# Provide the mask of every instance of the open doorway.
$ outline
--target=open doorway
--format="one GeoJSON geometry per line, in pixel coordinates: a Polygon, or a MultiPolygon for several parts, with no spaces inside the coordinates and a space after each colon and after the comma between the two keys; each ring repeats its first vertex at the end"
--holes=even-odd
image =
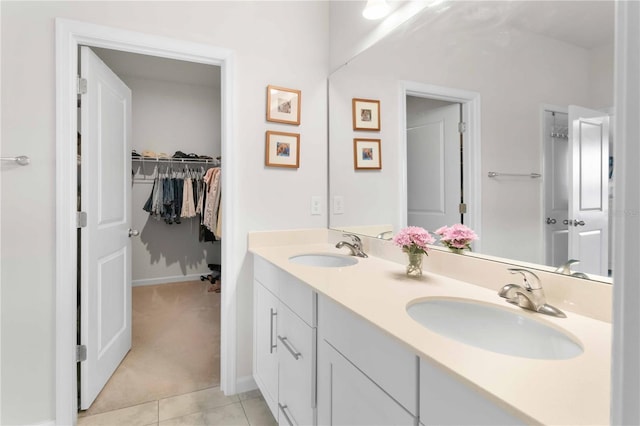
{"type": "Polygon", "coordinates": [[[420,226],[432,232],[441,226],[462,223],[474,230],[480,237],[474,244],[474,250],[479,252],[481,243],[481,198],[480,155],[481,150],[480,127],[480,95],[474,92],[414,82],[403,82],[401,88],[401,111],[403,115],[399,152],[400,169],[405,176],[401,198],[401,226],[413,225],[420,226]],[[434,162],[433,167],[424,167],[425,155],[434,162]],[[434,136],[433,144],[420,143],[434,136]],[[449,141],[445,144],[445,134],[449,141]],[[451,188],[444,187],[451,184],[451,188]]]}
{"type": "Polygon", "coordinates": [[[88,212],[88,226],[79,229],[78,343],[86,348],[87,359],[79,364],[79,406],[83,415],[93,415],[218,386],[220,382],[221,224],[217,221],[220,202],[221,112],[220,67],[105,49],[82,46],[80,50],[81,76],[89,81],[79,97],[79,139],[81,148],[78,153],[79,211],[88,212]],[[129,230],[120,247],[108,244],[109,237],[117,236],[120,222],[129,230]],[[205,222],[204,211],[210,209],[212,215],[205,222]],[[123,126],[121,117],[126,115],[128,124],[123,126]],[[124,282],[116,278],[126,274],[124,282]]]}
{"type": "MultiPolygon", "coordinates": [[[[77,294],[76,282],[77,268],[77,227],[80,222],[77,212],[77,78],[78,50],[81,45],[104,48],[204,64],[220,66],[222,86],[221,93],[221,149],[225,164],[225,179],[222,183],[222,192],[227,194],[223,209],[223,216],[230,218],[235,217],[233,183],[236,175],[234,165],[235,149],[232,137],[234,56],[231,50],[206,45],[70,20],[56,19],[56,107],[57,115],[56,140],[56,319],[56,424],[75,424],[77,413],[77,393],[76,368],[79,352],[76,344],[77,316],[76,306],[77,294]]],[[[235,338],[236,334],[236,305],[235,278],[227,281],[228,291],[222,292],[221,317],[220,387],[225,394],[230,395],[237,393],[236,356],[235,338]]],[[[222,233],[228,237],[221,241],[223,279],[228,271],[235,271],[236,263],[232,257],[224,253],[232,253],[234,228],[227,220],[223,225],[222,233]]]]}

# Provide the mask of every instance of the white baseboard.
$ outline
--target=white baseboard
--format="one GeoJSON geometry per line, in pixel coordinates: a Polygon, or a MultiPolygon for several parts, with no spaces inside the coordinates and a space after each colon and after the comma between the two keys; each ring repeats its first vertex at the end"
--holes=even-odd
{"type": "Polygon", "coordinates": [[[172,283],[179,282],[187,281],[200,280],[201,275],[207,275],[211,273],[211,271],[207,271],[199,274],[195,274],[165,277],[146,279],[132,280],[132,287],[172,283]]]}
{"type": "Polygon", "coordinates": [[[253,376],[245,376],[237,378],[236,383],[236,393],[241,393],[251,391],[258,388],[253,376]]]}

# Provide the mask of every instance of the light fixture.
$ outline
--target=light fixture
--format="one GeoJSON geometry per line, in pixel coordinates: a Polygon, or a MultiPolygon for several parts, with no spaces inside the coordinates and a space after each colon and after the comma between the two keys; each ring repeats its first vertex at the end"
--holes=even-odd
{"type": "Polygon", "coordinates": [[[364,18],[371,20],[379,19],[387,15],[390,11],[390,7],[385,0],[368,0],[366,5],[362,13],[364,18]]]}

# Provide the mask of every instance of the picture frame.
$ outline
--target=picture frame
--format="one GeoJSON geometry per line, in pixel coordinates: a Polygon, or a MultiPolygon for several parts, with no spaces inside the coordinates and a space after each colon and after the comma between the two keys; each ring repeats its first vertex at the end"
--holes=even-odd
{"type": "Polygon", "coordinates": [[[381,155],[381,139],[354,138],[354,170],[379,170],[382,168],[381,155]]]}
{"type": "Polygon", "coordinates": [[[287,124],[300,125],[301,101],[301,91],[299,90],[269,85],[267,88],[267,121],[287,124]]]}
{"type": "Polygon", "coordinates": [[[265,158],[265,165],[269,167],[299,168],[300,134],[296,133],[292,133],[275,131],[266,131],[265,158]]]}
{"type": "Polygon", "coordinates": [[[374,131],[380,131],[380,101],[378,100],[355,98],[352,99],[353,123],[353,130],[374,131]]]}

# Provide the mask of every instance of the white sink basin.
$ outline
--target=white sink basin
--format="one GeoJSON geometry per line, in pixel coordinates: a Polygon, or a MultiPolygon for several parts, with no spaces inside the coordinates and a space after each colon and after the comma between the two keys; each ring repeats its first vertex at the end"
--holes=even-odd
{"type": "Polygon", "coordinates": [[[557,360],[573,358],[583,353],[583,349],[575,340],[553,327],[546,325],[523,314],[495,305],[472,301],[467,299],[443,298],[433,298],[410,304],[407,308],[408,314],[415,320],[433,332],[466,344],[502,354],[528,358],[557,360]]]}
{"type": "Polygon", "coordinates": [[[312,253],[308,254],[305,254],[293,256],[289,258],[290,262],[301,265],[332,268],[333,267],[344,267],[357,264],[358,261],[355,257],[336,254],[320,253],[312,253]]]}

